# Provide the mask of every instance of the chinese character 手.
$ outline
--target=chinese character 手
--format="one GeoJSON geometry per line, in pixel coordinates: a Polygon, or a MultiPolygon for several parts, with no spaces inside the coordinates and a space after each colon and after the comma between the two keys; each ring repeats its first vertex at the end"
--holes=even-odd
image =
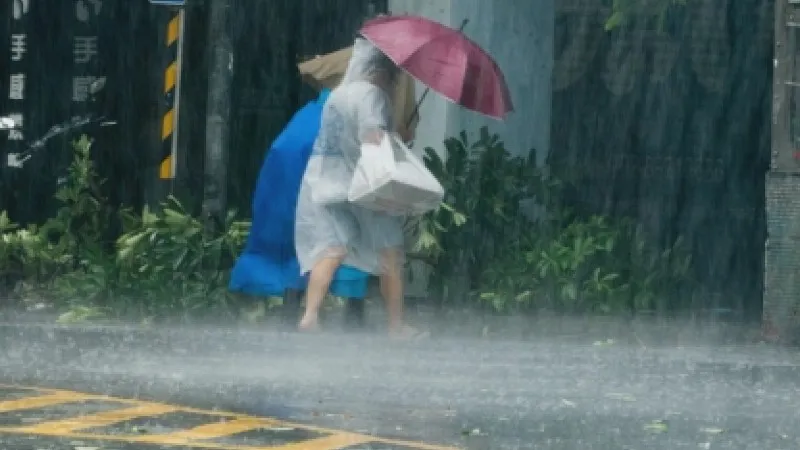
{"type": "Polygon", "coordinates": [[[98,37],[94,36],[92,37],[80,36],[74,38],[74,45],[73,49],[74,61],[77,64],[83,64],[89,62],[98,52],[98,37]]]}

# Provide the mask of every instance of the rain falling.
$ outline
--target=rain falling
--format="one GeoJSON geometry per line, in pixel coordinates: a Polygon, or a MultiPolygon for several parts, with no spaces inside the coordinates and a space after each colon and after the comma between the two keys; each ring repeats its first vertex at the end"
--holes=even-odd
{"type": "Polygon", "coordinates": [[[456,449],[800,449],[796,417],[800,396],[798,239],[800,179],[797,53],[800,6],[795,0],[5,0],[0,10],[0,199],[0,449],[18,450],[273,449],[277,450],[456,449]]]}

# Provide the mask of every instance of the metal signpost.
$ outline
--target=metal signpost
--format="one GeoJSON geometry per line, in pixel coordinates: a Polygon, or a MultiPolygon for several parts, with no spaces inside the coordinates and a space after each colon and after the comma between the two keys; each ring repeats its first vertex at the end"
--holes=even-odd
{"type": "Polygon", "coordinates": [[[184,43],[185,13],[186,0],[149,0],[149,4],[177,8],[168,23],[165,38],[165,46],[170,55],[169,59],[164,70],[163,91],[166,104],[166,108],[163,114],[161,128],[162,151],[159,172],[159,179],[164,180],[174,180],[176,175],[180,97],[180,91],[184,43]]]}

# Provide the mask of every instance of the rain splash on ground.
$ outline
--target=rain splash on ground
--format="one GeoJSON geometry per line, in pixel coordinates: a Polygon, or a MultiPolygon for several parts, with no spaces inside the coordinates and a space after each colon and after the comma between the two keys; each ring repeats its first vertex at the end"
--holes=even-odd
{"type": "MultiPolygon", "coordinates": [[[[10,325],[2,327],[3,352],[0,382],[46,386],[231,410],[387,436],[443,443],[469,449],[796,449],[800,443],[795,417],[800,398],[800,356],[791,351],[762,344],[723,345],[695,335],[691,343],[685,327],[671,326],[673,336],[683,335],[683,342],[662,344],[642,326],[632,338],[584,334],[547,338],[534,335],[525,340],[436,336],[424,342],[396,343],[372,333],[347,335],[331,331],[315,336],[248,329],[235,330],[186,328],[154,329],[89,327],[83,329],[10,325]]],[[[574,322],[560,324],[560,329],[579,328],[574,322]]],[[[669,327],[662,326],[662,335],[669,335],[669,327]]]]}

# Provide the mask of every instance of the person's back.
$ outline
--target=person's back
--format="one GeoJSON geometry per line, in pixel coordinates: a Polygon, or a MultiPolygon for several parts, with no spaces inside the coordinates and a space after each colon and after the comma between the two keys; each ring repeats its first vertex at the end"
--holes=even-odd
{"type": "Polygon", "coordinates": [[[382,294],[386,302],[390,334],[399,338],[417,333],[403,322],[403,265],[404,253],[403,218],[379,211],[369,210],[348,202],[349,187],[364,144],[378,144],[392,126],[392,106],[390,96],[399,70],[389,58],[367,40],[358,37],[354,44],[353,55],[341,84],[332,94],[324,110],[319,134],[303,178],[296,214],[296,250],[302,272],[309,274],[305,311],[298,328],[304,331],[316,330],[319,326],[318,314],[328,286],[339,266],[348,265],[380,277],[382,294]]]}
{"type": "Polygon", "coordinates": [[[259,175],[254,195],[252,212],[253,221],[249,245],[258,251],[280,252],[286,258],[292,258],[294,254],[293,242],[294,230],[294,212],[302,176],[309,158],[319,125],[323,104],[318,100],[309,103],[296,113],[284,130],[272,144],[267,154],[259,175]]]}
{"type": "MultiPolygon", "coordinates": [[[[308,103],[295,114],[281,133],[271,145],[261,169],[254,194],[251,231],[244,251],[237,261],[232,271],[229,287],[231,291],[258,296],[282,296],[286,290],[304,290],[306,281],[301,275],[295,252],[294,234],[295,210],[302,177],[319,130],[323,106],[327,101],[329,91],[323,91],[317,99],[308,103]]],[[[344,265],[337,273],[334,281],[330,288],[334,295],[353,298],[363,298],[366,292],[366,274],[344,265]]]]}
{"type": "Polygon", "coordinates": [[[353,172],[360,156],[361,138],[362,130],[384,125],[376,122],[374,117],[360,117],[359,107],[367,103],[385,106],[380,113],[389,118],[391,113],[388,108],[391,104],[387,95],[382,89],[367,81],[354,81],[335,88],[331,93],[322,111],[322,126],[314,144],[313,151],[309,163],[311,176],[307,180],[312,189],[319,195],[345,195],[349,187],[353,172]]]}

